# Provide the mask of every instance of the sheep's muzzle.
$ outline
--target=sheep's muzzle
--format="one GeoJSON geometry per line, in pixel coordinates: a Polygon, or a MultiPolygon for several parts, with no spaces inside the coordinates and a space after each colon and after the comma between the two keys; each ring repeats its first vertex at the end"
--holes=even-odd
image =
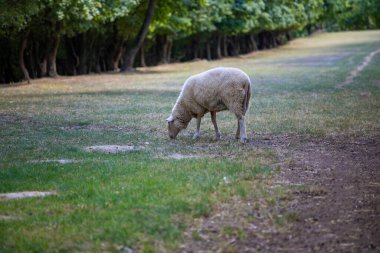
{"type": "Polygon", "coordinates": [[[175,139],[178,134],[180,131],[180,129],[174,126],[173,122],[169,122],[168,125],[168,131],[170,139],[175,139]]]}

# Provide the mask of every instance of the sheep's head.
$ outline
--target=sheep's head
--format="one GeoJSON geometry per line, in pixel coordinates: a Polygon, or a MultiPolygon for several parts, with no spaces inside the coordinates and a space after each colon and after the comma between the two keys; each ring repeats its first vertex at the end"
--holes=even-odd
{"type": "Polygon", "coordinates": [[[176,121],[176,120],[171,114],[167,120],[168,124],[168,130],[169,136],[171,139],[175,139],[178,134],[179,133],[181,129],[177,126],[176,121]]]}

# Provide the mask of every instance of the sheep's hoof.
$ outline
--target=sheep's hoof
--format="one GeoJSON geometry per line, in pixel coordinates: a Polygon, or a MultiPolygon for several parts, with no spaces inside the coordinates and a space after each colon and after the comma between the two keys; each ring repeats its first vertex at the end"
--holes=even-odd
{"type": "Polygon", "coordinates": [[[244,137],[242,137],[241,139],[240,137],[240,142],[244,144],[247,143],[248,143],[248,138],[244,137]]]}

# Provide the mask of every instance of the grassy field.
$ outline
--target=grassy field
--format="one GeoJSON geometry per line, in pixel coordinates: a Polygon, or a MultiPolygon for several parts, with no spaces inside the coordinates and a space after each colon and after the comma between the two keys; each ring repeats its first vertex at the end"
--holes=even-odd
{"type": "MultiPolygon", "coordinates": [[[[279,155],[275,147],[258,145],[259,140],[275,136],[300,136],[306,138],[323,138],[329,136],[348,138],[378,134],[380,129],[380,54],[376,55],[368,66],[351,83],[339,87],[350,73],[371,52],[380,48],[380,31],[321,34],[296,40],[281,48],[213,62],[202,61],[140,69],[141,73],[128,75],[112,74],[35,80],[32,85],[11,85],[0,88],[0,193],[27,191],[57,191],[57,196],[0,201],[0,252],[53,252],[57,251],[114,252],[129,248],[144,252],[171,251],[178,249],[183,239],[183,234],[195,219],[212,215],[218,203],[227,203],[231,198],[251,199],[265,212],[266,208],[283,205],[291,191],[287,186],[273,188],[271,178],[280,168],[277,164],[279,155]],[[201,125],[201,139],[192,140],[196,122],[191,122],[187,130],[180,133],[175,142],[168,139],[165,120],[169,115],[184,81],[188,76],[217,66],[231,66],[241,68],[252,78],[253,96],[247,123],[249,143],[243,146],[234,140],[236,121],[234,116],[227,112],[216,115],[223,139],[216,142],[210,118],[207,114],[201,125]],[[84,151],[85,147],[96,145],[123,145],[134,146],[131,152],[110,154],[84,151]],[[65,164],[56,160],[66,160],[65,164]]],[[[275,227],[291,222],[292,218],[267,216],[275,227]]]]}

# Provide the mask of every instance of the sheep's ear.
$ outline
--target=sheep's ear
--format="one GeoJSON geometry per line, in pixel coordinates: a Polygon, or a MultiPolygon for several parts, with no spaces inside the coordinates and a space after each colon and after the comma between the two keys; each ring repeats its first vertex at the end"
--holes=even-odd
{"type": "Polygon", "coordinates": [[[168,124],[169,123],[174,121],[174,118],[171,114],[167,119],[168,124]]]}

